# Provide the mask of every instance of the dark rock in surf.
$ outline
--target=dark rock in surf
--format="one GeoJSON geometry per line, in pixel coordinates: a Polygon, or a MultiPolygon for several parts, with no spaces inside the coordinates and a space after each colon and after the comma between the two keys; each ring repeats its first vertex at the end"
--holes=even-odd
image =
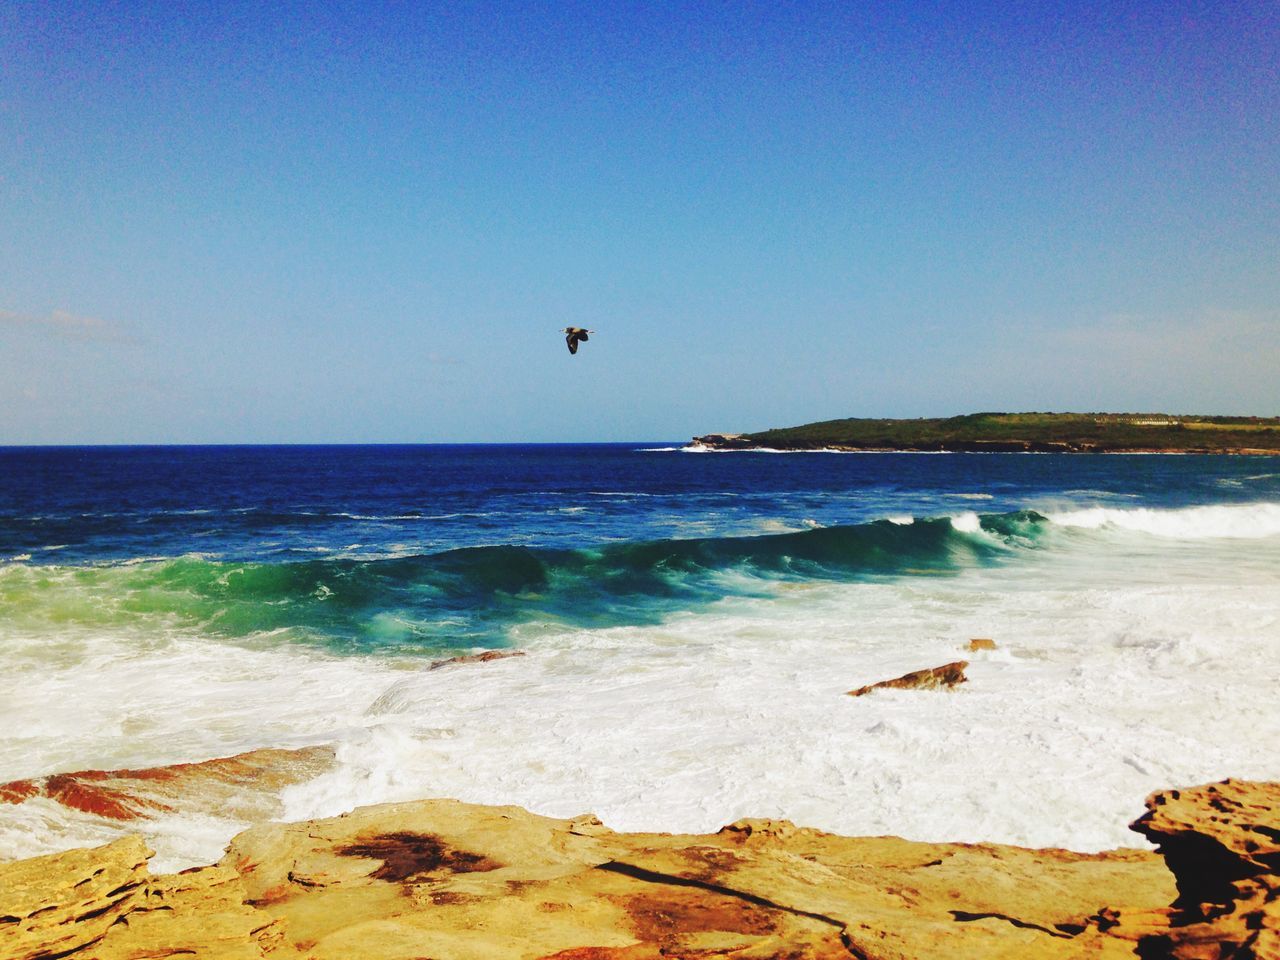
{"type": "Polygon", "coordinates": [[[849,691],[847,695],[858,697],[880,688],[911,689],[951,689],[961,683],[968,682],[964,672],[968,665],[968,661],[956,661],[941,666],[908,673],[894,679],[878,682],[849,691]]]}
{"type": "Polygon", "coordinates": [[[453,665],[486,662],[514,657],[525,656],[524,651],[508,651],[490,650],[479,654],[458,656],[433,662],[428,669],[432,670],[453,665]]]}

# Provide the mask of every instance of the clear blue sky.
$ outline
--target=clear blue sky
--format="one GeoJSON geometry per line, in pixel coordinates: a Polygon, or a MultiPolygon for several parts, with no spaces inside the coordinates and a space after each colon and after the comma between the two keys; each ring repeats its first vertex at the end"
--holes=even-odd
{"type": "Polygon", "coordinates": [[[1280,6],[1272,0],[1200,3],[304,3],[78,3],[12,0],[0,7],[0,443],[678,439],[709,430],[754,429],[843,416],[924,416],[981,410],[1116,410],[1280,414],[1280,6]],[[599,332],[571,359],[558,329],[586,325],[599,332]]]}

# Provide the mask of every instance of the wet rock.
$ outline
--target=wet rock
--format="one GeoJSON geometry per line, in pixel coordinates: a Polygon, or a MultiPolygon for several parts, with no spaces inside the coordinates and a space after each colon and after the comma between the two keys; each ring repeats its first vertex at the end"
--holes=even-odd
{"type": "Polygon", "coordinates": [[[991,638],[973,638],[968,641],[967,648],[970,652],[976,652],[986,650],[993,650],[997,649],[996,643],[991,638]]]}
{"type": "Polygon", "coordinates": [[[847,692],[849,696],[862,696],[874,690],[883,688],[906,689],[950,689],[961,683],[968,682],[964,671],[969,665],[968,661],[956,661],[941,666],[907,673],[897,678],[871,684],[847,692]]]}
{"type": "Polygon", "coordinates": [[[458,656],[432,662],[428,668],[432,670],[453,665],[488,662],[508,658],[525,656],[524,651],[514,650],[488,650],[479,654],[458,656]]]}
{"type": "Polygon", "coordinates": [[[332,768],[334,761],[334,749],[328,745],[291,750],[265,749],[206,761],[138,769],[77,771],[0,784],[0,803],[20,803],[35,797],[46,797],[71,809],[118,821],[136,820],[166,812],[209,813],[246,820],[264,820],[284,812],[277,795],[283,787],[308,780],[332,768]]]}

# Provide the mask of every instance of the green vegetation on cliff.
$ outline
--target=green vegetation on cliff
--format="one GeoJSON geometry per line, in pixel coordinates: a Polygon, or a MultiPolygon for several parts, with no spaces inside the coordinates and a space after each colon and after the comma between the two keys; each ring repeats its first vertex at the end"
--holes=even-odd
{"type": "Polygon", "coordinates": [[[1146,451],[1228,453],[1280,453],[1280,418],[1094,413],[1003,413],[985,412],[946,418],[900,419],[839,419],[739,435],[714,434],[696,438],[694,442],[721,449],[771,448],[776,449],[917,450],[956,450],[1096,452],[1146,451]]]}

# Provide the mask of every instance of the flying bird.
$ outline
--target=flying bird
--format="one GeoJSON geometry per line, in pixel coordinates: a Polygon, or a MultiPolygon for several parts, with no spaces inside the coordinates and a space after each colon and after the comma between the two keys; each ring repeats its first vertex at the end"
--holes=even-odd
{"type": "Polygon", "coordinates": [[[563,331],[566,335],[566,343],[571,354],[576,354],[579,342],[587,342],[589,339],[589,333],[595,332],[583,328],[573,327],[566,327],[563,331]]]}

